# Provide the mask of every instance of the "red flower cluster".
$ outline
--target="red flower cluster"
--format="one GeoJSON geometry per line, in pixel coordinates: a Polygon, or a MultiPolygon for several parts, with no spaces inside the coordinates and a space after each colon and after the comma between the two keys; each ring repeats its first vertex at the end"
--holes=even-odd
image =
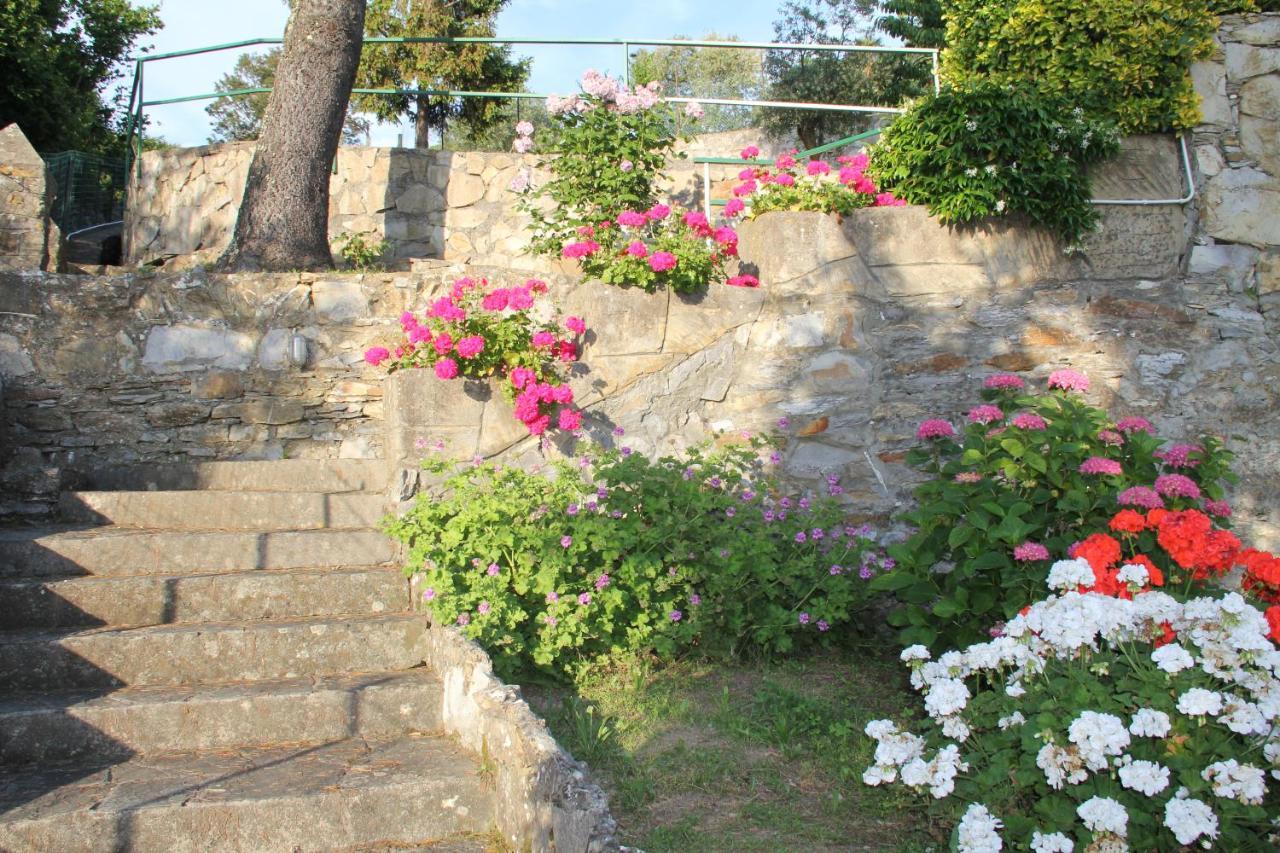
{"type": "Polygon", "coordinates": [[[1147,569],[1149,580],[1148,586],[1164,586],[1164,574],[1149,557],[1139,554],[1123,558],[1121,544],[1108,534],[1097,533],[1069,548],[1069,557],[1086,559],[1094,573],[1095,581],[1093,587],[1081,588],[1079,592],[1094,592],[1118,598],[1132,599],[1132,590],[1119,580],[1120,569],[1125,565],[1140,565],[1147,569]]]}
{"type": "MultiPolygon", "coordinates": [[[[1253,549],[1245,549],[1237,555],[1236,562],[1245,568],[1243,587],[1261,600],[1273,605],[1280,605],[1280,557],[1253,549]]],[[[1268,612],[1268,618],[1271,618],[1271,610],[1277,610],[1276,618],[1280,621],[1280,608],[1273,607],[1268,612]]],[[[1278,622],[1272,622],[1273,628],[1278,626],[1278,622]]]]}
{"type": "Polygon", "coordinates": [[[1157,541],[1178,565],[1191,571],[1195,580],[1203,580],[1211,576],[1219,576],[1231,568],[1241,547],[1241,541],[1228,530],[1215,530],[1212,520],[1199,510],[1168,511],[1153,510],[1148,513],[1148,525],[1157,530],[1157,541]]]}

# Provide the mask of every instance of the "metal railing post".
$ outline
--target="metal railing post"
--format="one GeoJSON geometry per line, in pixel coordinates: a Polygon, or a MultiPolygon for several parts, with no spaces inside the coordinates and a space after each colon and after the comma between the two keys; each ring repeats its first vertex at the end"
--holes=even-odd
{"type": "Polygon", "coordinates": [[[626,41],[622,41],[623,57],[623,75],[624,83],[627,87],[631,87],[630,56],[630,44],[626,41]]]}
{"type": "Polygon", "coordinates": [[[710,223],[712,216],[710,163],[704,161],[703,166],[703,208],[704,214],[710,223]]]}

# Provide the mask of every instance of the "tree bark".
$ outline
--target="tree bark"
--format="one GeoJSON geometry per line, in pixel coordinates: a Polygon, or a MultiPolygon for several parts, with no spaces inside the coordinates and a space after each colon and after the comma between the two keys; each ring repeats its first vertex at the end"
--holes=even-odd
{"type": "Polygon", "coordinates": [[[322,269],[334,266],[328,242],[329,185],[331,165],[335,157],[361,51],[366,0],[295,0],[285,33],[283,50],[254,157],[251,164],[232,240],[217,266],[226,271],[322,269]]]}
{"type": "Polygon", "coordinates": [[[427,150],[430,146],[430,123],[431,113],[428,96],[419,94],[416,98],[415,125],[415,147],[427,150]]]}

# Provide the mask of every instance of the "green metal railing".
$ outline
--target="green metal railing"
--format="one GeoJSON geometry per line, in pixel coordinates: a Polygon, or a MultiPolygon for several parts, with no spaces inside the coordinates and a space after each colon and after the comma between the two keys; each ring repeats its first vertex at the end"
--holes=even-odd
{"type": "MultiPolygon", "coordinates": [[[[363,44],[476,44],[586,46],[617,46],[622,50],[624,83],[631,84],[631,48],[636,47],[687,47],[765,50],[798,50],[826,52],[899,54],[929,56],[935,91],[939,88],[939,53],[937,49],[887,46],[669,39],[565,39],[477,37],[367,37],[363,44]]],[[[188,102],[271,92],[268,86],[147,100],[145,94],[145,67],[150,63],[223,51],[282,44],[282,38],[259,38],[134,58],[135,70],[126,125],[129,164],[140,161],[146,108],[188,102]]],[[[800,109],[879,114],[897,114],[903,112],[901,108],[870,105],[849,105],[806,102],[721,98],[667,97],[665,101],[676,103],[695,102],[708,105],[800,109]]],[[[425,95],[458,98],[496,98],[516,100],[545,100],[549,95],[542,93],[420,89],[378,89],[354,88],[351,93],[361,95],[425,95]]]]}

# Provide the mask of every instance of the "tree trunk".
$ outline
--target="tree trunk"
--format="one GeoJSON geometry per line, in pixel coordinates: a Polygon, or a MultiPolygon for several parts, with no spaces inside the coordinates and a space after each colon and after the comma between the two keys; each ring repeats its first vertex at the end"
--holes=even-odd
{"type": "Polygon", "coordinates": [[[333,264],[327,235],[330,171],[339,143],[361,49],[366,0],[295,0],[285,33],[283,51],[250,171],[231,243],[217,264],[219,269],[277,271],[332,268],[333,264]]]}
{"type": "Polygon", "coordinates": [[[428,96],[419,94],[416,98],[415,123],[415,147],[427,150],[430,146],[430,127],[431,111],[428,96]]]}

